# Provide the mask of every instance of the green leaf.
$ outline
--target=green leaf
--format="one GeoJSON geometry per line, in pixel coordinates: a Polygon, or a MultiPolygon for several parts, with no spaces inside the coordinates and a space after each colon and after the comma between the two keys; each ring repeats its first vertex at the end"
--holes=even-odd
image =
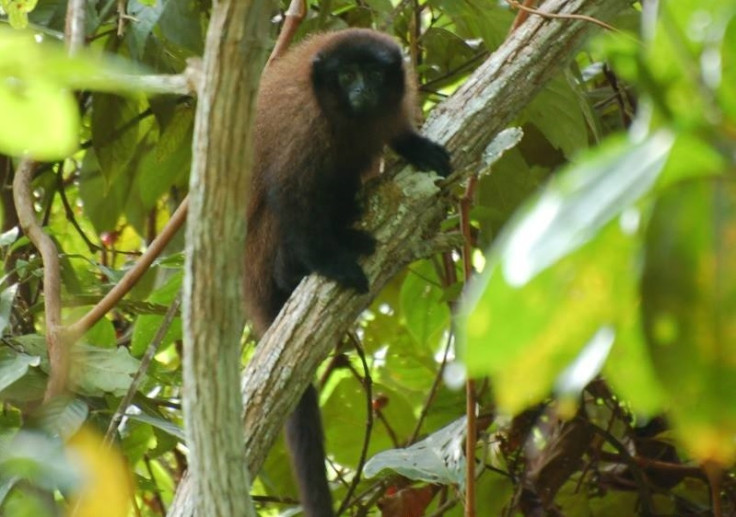
{"type": "Polygon", "coordinates": [[[18,290],[18,284],[14,284],[0,292],[0,334],[4,333],[10,322],[10,318],[15,297],[18,290]]]}
{"type": "Polygon", "coordinates": [[[122,438],[122,451],[127,457],[129,462],[134,465],[137,461],[141,460],[146,453],[155,443],[152,426],[146,423],[131,421],[125,428],[125,432],[122,438]]]}
{"type": "Polygon", "coordinates": [[[729,119],[731,124],[736,124],[736,15],[729,20],[721,45],[720,51],[721,69],[722,77],[717,89],[717,95],[721,106],[729,119]]]}
{"type": "Polygon", "coordinates": [[[89,415],[89,408],[85,402],[77,398],[61,396],[63,397],[56,397],[52,400],[44,404],[39,420],[40,426],[53,436],[60,436],[65,439],[70,437],[80,430],[89,415]]]}
{"type": "Polygon", "coordinates": [[[181,427],[170,421],[164,418],[151,415],[147,413],[139,413],[137,414],[131,414],[127,415],[130,419],[149,424],[159,429],[176,438],[183,443],[186,439],[184,432],[181,427]]]}
{"type": "Polygon", "coordinates": [[[2,349],[0,352],[0,392],[8,387],[26,374],[31,366],[40,366],[40,357],[13,351],[10,349],[2,349]]]}
{"type": "Polygon", "coordinates": [[[138,102],[131,99],[114,95],[100,93],[93,96],[92,119],[92,142],[104,177],[106,181],[106,191],[116,178],[126,170],[128,164],[134,156],[139,139],[139,123],[129,124],[138,114],[138,102]]]}
{"type": "Polygon", "coordinates": [[[365,465],[364,473],[367,478],[373,477],[386,468],[410,479],[435,483],[457,485],[464,488],[465,480],[465,458],[463,449],[467,421],[464,417],[433,433],[423,440],[403,449],[395,449],[379,453],[371,458],[365,465]]]}
{"type": "Polygon", "coordinates": [[[564,74],[559,74],[542,89],[526,107],[521,115],[522,121],[534,124],[554,147],[561,150],[567,158],[571,158],[578,151],[588,146],[588,131],[584,115],[581,109],[582,95],[580,87],[564,74]]]}
{"type": "Polygon", "coordinates": [[[29,80],[5,78],[2,74],[0,84],[0,111],[3,115],[3,122],[0,126],[0,151],[12,155],[28,155],[39,160],[52,160],[64,157],[72,153],[77,148],[77,137],[80,123],[78,109],[71,93],[59,85],[40,77],[29,80]]]}
{"type": "MultiPolygon", "coordinates": [[[[131,344],[131,353],[137,357],[141,356],[145,351],[158,331],[163,321],[164,316],[156,315],[144,315],[137,317],[134,327],[131,344]]],[[[170,306],[174,299],[181,289],[181,284],[183,277],[183,272],[179,270],[169,278],[165,284],[152,293],[148,300],[152,303],[170,306]]],[[[161,344],[163,346],[182,338],[181,318],[175,317],[161,344]]]]}
{"type": "Polygon", "coordinates": [[[647,234],[645,267],[642,282],[642,309],[651,356],[667,395],[677,433],[695,456],[703,461],[713,461],[723,465],[730,464],[736,457],[736,445],[733,440],[736,430],[736,407],[732,404],[736,396],[736,328],[733,317],[736,311],[736,248],[733,244],[736,233],[736,185],[730,180],[706,179],[686,182],[666,190],[656,203],[647,234]]]}
{"type": "Polygon", "coordinates": [[[9,18],[10,25],[15,29],[21,29],[27,27],[28,23],[28,13],[34,9],[37,3],[37,0],[1,0],[0,5],[7,14],[9,18]]]}
{"type": "Polygon", "coordinates": [[[173,116],[164,129],[156,145],[142,158],[137,175],[138,179],[137,184],[141,198],[146,209],[154,207],[159,198],[171,188],[172,184],[182,186],[186,185],[191,161],[191,155],[194,115],[192,107],[181,105],[175,109],[173,116]]]}
{"type": "Polygon", "coordinates": [[[437,276],[432,263],[428,261],[422,261],[412,266],[402,285],[400,297],[401,308],[407,329],[419,345],[434,347],[437,339],[448,326],[450,318],[450,311],[447,305],[444,291],[437,276]]]}
{"type": "MultiPolygon", "coordinates": [[[[492,375],[499,403],[505,409],[515,413],[545,398],[558,381],[559,376],[602,328],[610,327],[618,341],[617,332],[631,324],[627,308],[636,302],[637,261],[640,244],[637,229],[640,216],[631,206],[652,188],[667,158],[673,138],[665,134],[658,134],[639,144],[613,143],[560,176],[535,200],[518,215],[489,254],[485,270],[478,281],[473,284],[461,310],[458,325],[461,352],[469,375],[492,375]]],[[[646,371],[637,377],[646,381],[646,371]]]]}
{"type": "Polygon", "coordinates": [[[72,361],[72,372],[71,377],[75,382],[75,387],[82,393],[97,396],[107,393],[121,396],[126,393],[136,372],[140,366],[139,361],[131,356],[127,349],[121,347],[114,349],[105,349],[79,344],[73,348],[71,353],[72,361]]]}
{"type": "Polygon", "coordinates": [[[96,154],[93,150],[86,151],[80,174],[80,182],[79,191],[83,204],[84,212],[98,233],[114,230],[127,202],[132,187],[133,179],[130,175],[125,174],[121,176],[111,186],[101,173],[96,154]]]}

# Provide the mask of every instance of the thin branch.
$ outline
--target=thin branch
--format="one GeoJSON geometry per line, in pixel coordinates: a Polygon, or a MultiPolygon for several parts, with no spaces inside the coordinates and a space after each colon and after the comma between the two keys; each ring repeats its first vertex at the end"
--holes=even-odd
{"type": "Polygon", "coordinates": [[[366,394],[366,409],[367,413],[365,427],[363,444],[355,473],[345,496],[337,512],[337,516],[341,515],[347,508],[350,502],[350,498],[355,491],[361,479],[361,474],[367,458],[367,454],[373,427],[373,399],[372,380],[369,367],[366,359],[364,351],[359,340],[355,334],[351,332],[350,336],[355,348],[356,352],[360,359],[363,369],[363,377],[361,380],[359,375],[355,375],[361,382],[366,394]]]}
{"type": "Polygon", "coordinates": [[[130,290],[148,269],[156,258],[160,255],[186,220],[188,204],[188,198],[185,198],[176,210],[165,227],[135,264],[126,273],[120,281],[82,318],[68,327],[68,334],[75,339],[79,337],[93,325],[107,314],[130,290]]]}
{"type": "Polygon", "coordinates": [[[31,183],[36,164],[26,157],[19,163],[13,183],[13,198],[20,225],[23,231],[40,253],[43,264],[43,289],[45,305],[46,339],[49,354],[50,368],[49,380],[44,397],[44,402],[63,393],[67,384],[69,372],[68,342],[61,326],[60,267],[57,248],[52,240],[43,230],[36,220],[31,183]]]}
{"type": "Polygon", "coordinates": [[[306,0],[292,0],[285,14],[284,22],[277,41],[271,53],[266,66],[279,57],[284,54],[290,45],[296,32],[302,21],[305,17],[307,12],[307,4],[306,0]]]}
{"type": "Polygon", "coordinates": [[[81,227],[75,217],[74,212],[66,196],[65,188],[63,178],[61,167],[60,168],[56,175],[57,183],[57,189],[65,211],[65,215],[87,246],[90,252],[94,253],[103,250],[104,248],[92,242],[81,227]]]}
{"type": "Polygon", "coordinates": [[[109,446],[112,444],[113,437],[122,420],[126,410],[130,405],[143,380],[144,376],[148,369],[150,363],[167,333],[174,319],[178,312],[181,302],[180,292],[175,298],[163,319],[153,339],[149,344],[134,377],[133,378],[125,396],[121,401],[112,417],[105,435],[103,443],[109,446]]]}
{"type": "Polygon", "coordinates": [[[453,333],[448,333],[442,360],[432,385],[424,403],[416,424],[408,443],[413,444],[418,438],[422,426],[430,407],[433,402],[442,380],[448,357],[453,341],[453,333]]]}
{"type": "Polygon", "coordinates": [[[609,31],[620,32],[616,28],[602,21],[590,16],[570,13],[555,13],[534,9],[528,6],[529,0],[527,0],[523,5],[516,0],[506,0],[511,6],[525,12],[541,16],[546,18],[557,19],[565,19],[586,21],[597,25],[609,31]]]}
{"type": "MultiPolygon", "coordinates": [[[[465,517],[475,517],[476,513],[475,499],[475,451],[477,440],[476,406],[477,404],[475,383],[473,379],[466,379],[466,411],[467,421],[466,444],[466,476],[465,517]]],[[[467,286],[473,272],[472,261],[472,238],[470,226],[470,209],[477,184],[477,175],[472,175],[469,179],[464,196],[460,199],[460,223],[463,240],[462,256],[465,286],[467,286]]]]}

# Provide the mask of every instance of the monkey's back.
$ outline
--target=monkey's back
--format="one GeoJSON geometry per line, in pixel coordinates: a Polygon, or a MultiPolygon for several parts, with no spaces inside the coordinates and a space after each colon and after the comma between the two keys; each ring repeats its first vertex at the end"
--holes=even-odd
{"type": "Polygon", "coordinates": [[[261,79],[254,126],[254,164],[248,210],[248,233],[246,243],[245,301],[247,312],[259,337],[268,328],[290,293],[276,285],[274,278],[275,259],[281,242],[280,217],[269,200],[278,189],[292,189],[307,206],[320,200],[314,193],[319,187],[320,178],[331,175],[338,169],[358,175],[367,175],[379,159],[383,146],[396,131],[400,131],[414,119],[415,88],[410,72],[405,72],[406,91],[401,106],[386,118],[373,120],[373,126],[349,128],[336,131],[323,112],[316,97],[312,80],[313,61],[317,55],[356,37],[381,45],[397,45],[389,36],[366,29],[348,29],[341,31],[312,35],[293,47],[266,68],[261,79]]]}

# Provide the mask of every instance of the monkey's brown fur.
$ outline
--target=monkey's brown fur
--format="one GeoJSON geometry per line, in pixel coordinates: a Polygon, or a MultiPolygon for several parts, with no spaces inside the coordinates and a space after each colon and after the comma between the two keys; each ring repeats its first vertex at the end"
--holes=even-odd
{"type": "MultiPolygon", "coordinates": [[[[421,170],[432,169],[446,176],[450,171],[449,155],[443,147],[418,134],[414,128],[416,91],[410,74],[392,37],[362,28],[312,36],[276,60],[265,71],[261,80],[254,130],[254,168],[247,218],[245,305],[258,337],[262,336],[301,279],[314,271],[358,292],[368,292],[368,281],[357,261],[360,256],[372,254],[376,242],[368,233],[352,228],[362,213],[356,198],[362,178],[374,171],[385,145],[390,145],[397,153],[421,170]]],[[[309,386],[287,424],[287,440],[300,490],[300,496],[306,517],[329,517],[334,515],[324,467],[324,446],[316,390],[309,386]]]]}

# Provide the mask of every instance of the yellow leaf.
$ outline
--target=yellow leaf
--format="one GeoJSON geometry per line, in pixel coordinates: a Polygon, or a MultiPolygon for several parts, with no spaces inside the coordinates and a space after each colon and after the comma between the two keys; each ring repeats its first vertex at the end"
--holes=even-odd
{"type": "Polygon", "coordinates": [[[103,445],[101,437],[96,433],[86,428],[83,428],[67,441],[67,452],[71,462],[77,466],[83,476],[79,490],[72,496],[69,517],[128,517],[133,495],[133,489],[131,475],[125,458],[115,449],[103,445]]]}

